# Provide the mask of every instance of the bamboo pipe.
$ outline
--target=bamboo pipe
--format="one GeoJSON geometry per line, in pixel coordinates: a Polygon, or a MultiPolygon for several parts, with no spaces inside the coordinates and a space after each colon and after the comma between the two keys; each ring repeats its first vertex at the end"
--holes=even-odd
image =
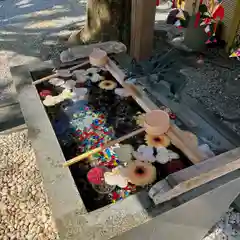
{"type": "MultiPolygon", "coordinates": [[[[50,75],[37,80],[32,83],[32,85],[36,85],[49,80],[53,78],[58,77],[58,74],[56,73],[51,75],[50,75]]],[[[86,61],[82,63],[72,67],[67,70],[71,71],[75,71],[74,70],[84,66],[88,64],[89,64],[89,60],[87,61],[86,61]]]]}
{"type": "Polygon", "coordinates": [[[67,167],[78,162],[83,160],[92,155],[102,151],[105,149],[115,145],[116,144],[128,139],[141,133],[145,131],[145,128],[141,128],[139,129],[134,131],[119,138],[109,142],[100,147],[98,147],[85,153],[75,157],[70,160],[66,161],[63,165],[65,167],[67,167]]]}

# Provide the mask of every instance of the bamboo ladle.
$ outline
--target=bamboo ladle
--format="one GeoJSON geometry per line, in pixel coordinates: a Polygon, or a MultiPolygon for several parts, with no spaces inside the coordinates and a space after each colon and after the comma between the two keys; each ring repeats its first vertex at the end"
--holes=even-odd
{"type": "MultiPolygon", "coordinates": [[[[55,73],[50,75],[37,80],[32,83],[32,85],[36,85],[46,81],[49,81],[51,79],[59,76],[57,72],[55,73]]],[[[73,71],[90,63],[89,62],[88,60],[80,64],[74,66],[66,70],[70,71],[73,71]]]]}
{"type": "MultiPolygon", "coordinates": [[[[92,150],[76,157],[64,163],[63,166],[67,167],[86,158],[107,148],[139,134],[144,131],[153,136],[159,136],[165,134],[171,139],[172,144],[178,147],[194,164],[200,162],[203,158],[203,157],[198,150],[197,147],[183,137],[182,131],[175,126],[170,124],[170,120],[168,114],[163,111],[159,110],[154,110],[147,113],[145,119],[144,124],[144,128],[135,131],[110,142],[101,147],[92,150]]],[[[91,55],[90,53],[89,60],[90,64],[94,66],[106,68],[118,81],[120,81],[122,86],[130,93],[133,98],[137,98],[135,97],[139,94],[130,85],[124,82],[125,74],[117,68],[108,57],[106,52],[100,49],[94,49],[91,55]]]]}
{"type": "Polygon", "coordinates": [[[105,149],[115,145],[116,144],[128,139],[141,133],[145,131],[147,133],[154,136],[158,136],[162,135],[167,132],[170,126],[170,121],[169,117],[167,113],[161,110],[154,110],[146,114],[144,121],[144,127],[125,135],[115,140],[109,142],[100,147],[98,147],[85,153],[78,156],[70,160],[65,162],[62,166],[67,167],[78,162],[83,160],[92,155],[102,151],[105,149]]]}

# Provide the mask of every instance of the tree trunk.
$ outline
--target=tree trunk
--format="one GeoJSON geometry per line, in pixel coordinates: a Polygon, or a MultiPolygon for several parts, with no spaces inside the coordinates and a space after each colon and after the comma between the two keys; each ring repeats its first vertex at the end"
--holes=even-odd
{"type": "Polygon", "coordinates": [[[88,0],[87,5],[87,14],[86,21],[84,27],[80,31],[76,33],[71,35],[69,39],[69,43],[76,44],[85,44],[102,41],[117,40],[124,41],[124,43],[128,45],[129,41],[130,31],[130,23],[131,13],[130,15],[131,0],[88,0]]]}

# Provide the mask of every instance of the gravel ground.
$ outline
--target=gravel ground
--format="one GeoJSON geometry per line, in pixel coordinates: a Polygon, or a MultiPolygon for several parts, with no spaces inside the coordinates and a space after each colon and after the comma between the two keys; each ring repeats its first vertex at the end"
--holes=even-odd
{"type": "Polygon", "coordinates": [[[207,62],[207,58],[205,62],[202,67],[198,68],[187,67],[187,68],[180,70],[188,79],[186,87],[182,93],[183,99],[185,94],[186,94],[196,99],[210,111],[214,114],[229,127],[240,135],[240,90],[239,92],[240,84],[240,64],[232,69],[225,68],[217,66],[214,64],[207,62]]]}
{"type": "Polygon", "coordinates": [[[239,240],[240,238],[240,213],[236,212],[232,209],[229,209],[229,210],[221,219],[210,231],[207,235],[203,240],[239,240]]]}
{"type": "Polygon", "coordinates": [[[35,155],[30,142],[27,137],[27,131],[9,134],[0,136],[0,206],[0,239],[7,240],[53,240],[58,239],[57,233],[51,218],[51,213],[43,187],[42,180],[38,169],[36,165],[35,155]]]}
{"type": "MultiPolygon", "coordinates": [[[[54,225],[53,219],[51,219],[51,213],[43,187],[41,176],[37,167],[34,152],[28,139],[26,130],[14,133],[7,135],[0,135],[0,214],[0,239],[5,240],[57,240],[58,238],[57,232],[54,225]]],[[[236,213],[231,208],[228,213],[215,225],[203,240],[235,240],[240,239],[240,213],[236,213]]]]}

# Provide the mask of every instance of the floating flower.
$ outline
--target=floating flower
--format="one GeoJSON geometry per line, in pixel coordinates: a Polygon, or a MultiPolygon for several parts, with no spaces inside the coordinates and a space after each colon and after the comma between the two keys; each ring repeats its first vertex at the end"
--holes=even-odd
{"type": "Polygon", "coordinates": [[[103,80],[105,81],[101,81],[98,86],[102,89],[107,90],[114,90],[112,89],[116,88],[117,85],[116,82],[109,80],[103,80]]]}
{"type": "Polygon", "coordinates": [[[88,90],[87,88],[74,88],[72,91],[72,100],[75,101],[81,100],[85,99],[86,94],[87,96],[88,90]]]}
{"type": "Polygon", "coordinates": [[[120,165],[112,170],[112,172],[105,172],[104,174],[104,178],[106,183],[112,186],[115,185],[121,188],[126,188],[128,185],[128,179],[124,176],[123,175],[121,169],[122,171],[122,167],[120,165]]]}
{"type": "Polygon", "coordinates": [[[61,69],[56,71],[57,76],[65,78],[70,78],[72,75],[69,70],[61,69]]]}
{"type": "Polygon", "coordinates": [[[58,96],[64,100],[67,99],[71,99],[72,97],[72,92],[68,89],[64,89],[60,95],[58,96]]]}
{"type": "Polygon", "coordinates": [[[88,73],[86,70],[82,69],[78,70],[73,71],[73,73],[76,77],[76,75],[81,75],[86,76],[88,73]]]}
{"type": "Polygon", "coordinates": [[[74,75],[76,76],[76,83],[85,83],[87,81],[88,77],[84,75],[78,74],[74,75]]]}
{"type": "Polygon", "coordinates": [[[132,145],[128,144],[119,144],[118,147],[114,147],[114,151],[117,155],[118,159],[121,163],[127,163],[132,161],[132,157],[133,149],[132,145]]]}
{"type": "Polygon", "coordinates": [[[162,164],[165,164],[173,159],[178,159],[179,157],[179,155],[171,150],[167,149],[164,147],[158,147],[157,150],[156,161],[162,164]]]}
{"type": "Polygon", "coordinates": [[[141,113],[134,117],[135,120],[137,125],[143,127],[144,125],[145,118],[146,114],[142,113],[141,113]]]}
{"type": "Polygon", "coordinates": [[[49,83],[55,86],[62,86],[65,82],[65,81],[59,78],[53,78],[49,80],[49,83]]]}
{"type": "Polygon", "coordinates": [[[95,83],[103,80],[104,80],[104,77],[100,76],[99,74],[95,73],[96,74],[92,74],[92,76],[89,76],[89,79],[92,80],[90,81],[95,83]]]}
{"type": "Polygon", "coordinates": [[[43,100],[43,103],[44,105],[50,107],[48,106],[53,106],[57,104],[57,98],[52,96],[46,96],[45,100],[43,100]]]}
{"type": "Polygon", "coordinates": [[[165,135],[158,136],[154,136],[147,134],[145,136],[145,140],[148,146],[156,147],[156,148],[160,147],[164,146],[162,147],[167,147],[169,146],[171,142],[169,138],[165,135]]]}
{"type": "Polygon", "coordinates": [[[98,185],[102,184],[104,181],[104,169],[100,167],[95,167],[91,169],[87,174],[87,178],[90,183],[98,185]]]}
{"type": "Polygon", "coordinates": [[[152,164],[139,161],[135,161],[128,165],[125,172],[126,176],[131,183],[136,185],[139,186],[144,186],[153,183],[156,179],[156,169],[152,164]]]}
{"type": "Polygon", "coordinates": [[[43,98],[45,98],[47,96],[51,96],[51,91],[49,90],[43,90],[38,94],[43,98]]]}
{"type": "Polygon", "coordinates": [[[101,70],[99,68],[93,67],[91,68],[89,68],[85,71],[87,71],[87,73],[95,74],[99,72],[101,70]]]}
{"type": "Polygon", "coordinates": [[[155,162],[156,160],[155,156],[154,158],[154,153],[153,148],[145,145],[140,145],[138,149],[136,149],[138,150],[133,152],[133,155],[137,160],[149,162],[155,162]]]}
{"type": "Polygon", "coordinates": [[[72,80],[69,80],[65,82],[62,86],[63,87],[66,89],[70,90],[74,88],[76,84],[76,81],[72,80]]]}
{"type": "Polygon", "coordinates": [[[119,96],[124,98],[127,97],[131,96],[131,95],[126,89],[122,88],[116,88],[114,92],[115,92],[116,95],[120,95],[119,96]]]}

